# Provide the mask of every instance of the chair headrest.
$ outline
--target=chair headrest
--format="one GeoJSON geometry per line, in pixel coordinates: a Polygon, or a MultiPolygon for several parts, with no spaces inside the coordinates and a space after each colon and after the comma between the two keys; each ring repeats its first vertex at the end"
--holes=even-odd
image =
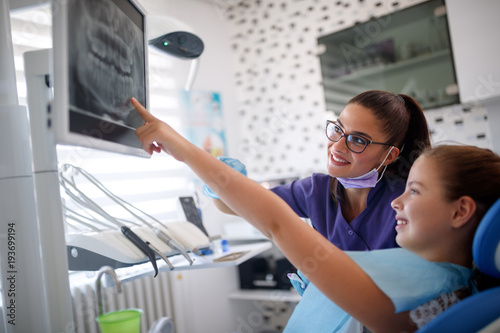
{"type": "Polygon", "coordinates": [[[473,242],[473,258],[479,270],[486,274],[495,278],[500,278],[500,198],[489,209],[482,219],[475,234],[473,242]]]}

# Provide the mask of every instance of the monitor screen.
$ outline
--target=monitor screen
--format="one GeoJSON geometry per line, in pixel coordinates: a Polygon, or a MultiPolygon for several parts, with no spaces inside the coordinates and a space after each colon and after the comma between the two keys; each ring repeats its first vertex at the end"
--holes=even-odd
{"type": "Polygon", "coordinates": [[[73,145],[142,156],[149,156],[143,149],[135,134],[135,129],[142,125],[143,121],[130,103],[130,98],[135,97],[148,108],[147,69],[147,48],[145,14],[139,4],[130,0],[67,0],[62,2],[53,1],[54,97],[52,122],[54,126],[56,143],[73,145]]]}

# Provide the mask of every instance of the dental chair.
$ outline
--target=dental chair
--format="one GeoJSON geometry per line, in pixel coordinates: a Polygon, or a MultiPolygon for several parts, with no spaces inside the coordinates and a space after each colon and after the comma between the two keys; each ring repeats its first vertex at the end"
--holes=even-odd
{"type": "MultiPolygon", "coordinates": [[[[416,332],[419,333],[441,333],[445,332],[464,333],[469,333],[478,332],[485,333],[500,332],[500,285],[480,292],[466,298],[445,311],[428,324],[416,332]]],[[[495,278],[500,278],[500,198],[487,212],[480,223],[476,232],[473,243],[473,256],[477,266],[483,273],[495,278]]]]}

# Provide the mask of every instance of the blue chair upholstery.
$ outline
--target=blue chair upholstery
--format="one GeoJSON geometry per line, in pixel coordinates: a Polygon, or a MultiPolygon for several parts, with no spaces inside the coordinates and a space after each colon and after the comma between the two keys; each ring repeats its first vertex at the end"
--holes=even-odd
{"type": "MultiPolygon", "coordinates": [[[[490,324],[500,318],[500,287],[495,287],[481,292],[466,298],[457,304],[448,309],[427,325],[416,332],[418,333],[440,333],[444,332],[465,333],[477,332],[490,324]]],[[[474,238],[473,247],[473,256],[477,266],[483,273],[495,278],[500,278],[500,198],[488,211],[483,218],[479,225],[474,238]]]]}

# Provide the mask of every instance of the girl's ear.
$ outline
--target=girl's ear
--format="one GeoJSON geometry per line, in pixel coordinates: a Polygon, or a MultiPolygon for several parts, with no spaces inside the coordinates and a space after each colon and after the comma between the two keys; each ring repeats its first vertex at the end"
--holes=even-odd
{"type": "Polygon", "coordinates": [[[456,210],[453,217],[452,223],[452,227],[460,228],[467,224],[471,220],[474,215],[476,211],[476,202],[469,196],[463,196],[457,200],[456,205],[456,210]]]}

